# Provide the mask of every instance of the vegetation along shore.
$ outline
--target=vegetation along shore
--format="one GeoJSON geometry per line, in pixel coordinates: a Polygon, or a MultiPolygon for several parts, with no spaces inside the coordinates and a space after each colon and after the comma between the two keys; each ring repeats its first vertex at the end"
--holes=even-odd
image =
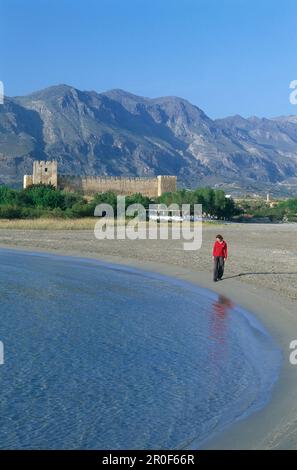
{"type": "MultiPolygon", "coordinates": [[[[222,190],[216,190],[209,188],[199,188],[195,190],[181,189],[171,193],[166,193],[154,199],[138,194],[130,195],[125,198],[126,207],[134,203],[142,204],[147,210],[151,204],[164,204],[168,206],[172,204],[190,204],[191,208],[196,204],[202,204],[204,217],[214,220],[227,220],[239,222],[257,221],[258,218],[268,222],[297,222],[297,198],[292,198],[270,202],[259,198],[254,199],[246,198],[234,200],[222,190]]],[[[13,220],[19,219],[32,220],[41,218],[62,219],[68,219],[93,218],[96,205],[103,203],[112,205],[116,216],[117,202],[117,195],[111,191],[95,194],[92,198],[86,197],[79,193],[58,190],[52,186],[47,186],[41,184],[21,190],[13,189],[6,186],[0,186],[0,219],[13,220]]],[[[80,221],[79,228],[90,228],[90,223],[80,221]]],[[[74,228],[75,224],[68,223],[64,228],[74,228]]]]}

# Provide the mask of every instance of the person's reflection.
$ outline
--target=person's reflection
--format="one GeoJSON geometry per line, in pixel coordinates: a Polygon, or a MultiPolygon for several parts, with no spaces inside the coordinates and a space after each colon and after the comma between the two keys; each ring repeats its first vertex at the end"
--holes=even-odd
{"type": "Polygon", "coordinates": [[[222,295],[219,295],[217,300],[213,303],[212,307],[211,318],[211,337],[214,341],[222,344],[225,343],[226,337],[227,319],[229,310],[233,308],[233,304],[231,300],[222,295]]]}
{"type": "Polygon", "coordinates": [[[229,342],[228,334],[229,316],[229,311],[233,308],[233,304],[229,299],[222,295],[218,295],[218,298],[213,302],[210,316],[209,352],[209,370],[212,376],[212,382],[213,386],[217,385],[221,377],[223,372],[222,370],[227,357],[229,342]]]}

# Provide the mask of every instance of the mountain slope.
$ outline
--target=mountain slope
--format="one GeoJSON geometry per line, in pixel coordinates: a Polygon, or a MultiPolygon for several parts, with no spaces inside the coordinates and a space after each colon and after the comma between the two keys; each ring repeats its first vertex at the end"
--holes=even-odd
{"type": "Polygon", "coordinates": [[[66,85],[58,85],[22,97],[8,98],[0,109],[0,182],[8,184],[20,183],[24,173],[31,173],[33,159],[56,159],[62,173],[85,174],[147,176],[159,174],[176,174],[181,185],[188,187],[196,187],[203,184],[222,185],[227,188],[238,188],[242,190],[274,187],[286,191],[294,187],[297,170],[297,121],[294,116],[271,119],[247,118],[236,116],[212,121],[202,110],[183,99],[175,97],[166,97],[151,99],[137,96],[122,90],[112,90],[105,93],[85,92],[66,85]]]}

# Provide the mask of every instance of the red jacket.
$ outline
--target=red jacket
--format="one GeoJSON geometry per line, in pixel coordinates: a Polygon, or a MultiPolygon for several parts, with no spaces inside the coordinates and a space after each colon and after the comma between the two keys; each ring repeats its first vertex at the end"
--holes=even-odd
{"type": "Polygon", "coordinates": [[[224,241],[220,242],[216,240],[213,247],[213,256],[221,256],[227,259],[228,253],[227,247],[227,243],[223,240],[224,241]]]}

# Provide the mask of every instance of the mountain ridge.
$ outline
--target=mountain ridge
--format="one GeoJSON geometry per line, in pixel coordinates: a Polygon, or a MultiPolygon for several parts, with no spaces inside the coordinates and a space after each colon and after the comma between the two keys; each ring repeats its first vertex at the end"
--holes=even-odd
{"type": "Polygon", "coordinates": [[[285,193],[294,192],[297,169],[297,116],[283,116],[269,119],[253,117],[245,118],[239,115],[213,120],[201,109],[182,98],[171,96],[152,98],[142,97],[121,89],[108,90],[101,93],[94,91],[82,91],[69,85],[61,84],[39,90],[24,96],[7,97],[0,109],[0,184],[20,185],[24,173],[31,173],[33,159],[57,159],[60,172],[70,174],[144,176],[152,176],[158,174],[177,174],[179,186],[192,187],[207,185],[222,187],[231,192],[258,192],[270,190],[285,193]]]}

